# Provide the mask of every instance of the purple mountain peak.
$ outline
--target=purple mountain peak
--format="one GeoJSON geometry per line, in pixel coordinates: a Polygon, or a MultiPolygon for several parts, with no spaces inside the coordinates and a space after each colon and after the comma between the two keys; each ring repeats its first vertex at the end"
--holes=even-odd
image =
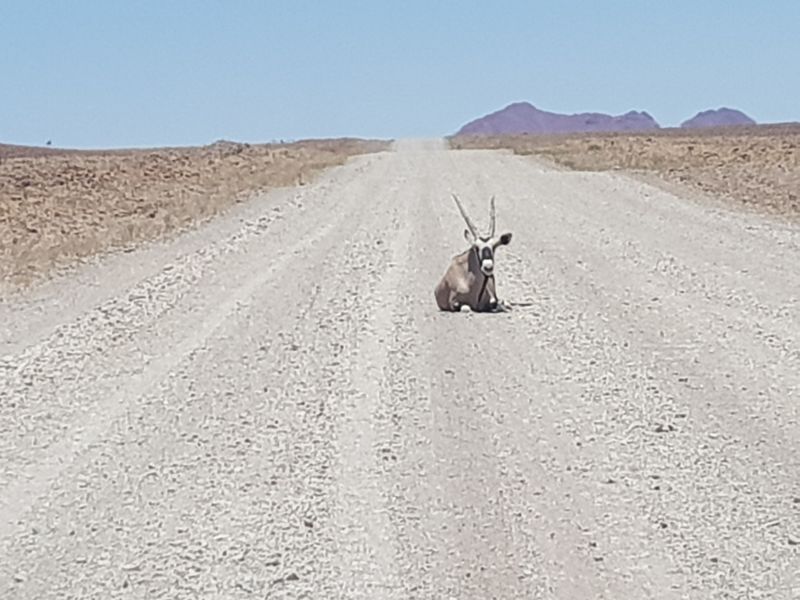
{"type": "Polygon", "coordinates": [[[568,115],[545,111],[537,108],[530,103],[522,101],[510,104],[504,108],[466,124],[458,131],[456,135],[479,135],[531,133],[542,134],[592,132],[629,131],[637,131],[655,129],[660,126],[646,111],[630,111],[622,115],[614,116],[602,113],[582,113],[568,115]]]}
{"type": "Polygon", "coordinates": [[[753,125],[757,122],[744,113],[738,110],[725,107],[702,111],[698,113],[693,117],[684,122],[679,126],[683,128],[724,127],[746,125],[753,125]]]}

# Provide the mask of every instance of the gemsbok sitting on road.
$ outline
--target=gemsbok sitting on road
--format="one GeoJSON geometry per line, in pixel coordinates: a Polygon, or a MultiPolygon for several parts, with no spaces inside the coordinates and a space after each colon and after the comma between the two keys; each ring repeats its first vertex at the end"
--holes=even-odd
{"type": "Polygon", "coordinates": [[[505,233],[499,236],[495,236],[496,213],[494,196],[490,202],[490,225],[488,235],[479,237],[477,229],[468,216],[457,196],[452,194],[456,204],[468,227],[464,232],[465,238],[471,245],[470,249],[454,257],[444,276],[435,289],[435,296],[438,307],[444,311],[459,311],[465,305],[475,312],[486,312],[510,308],[497,300],[494,275],[494,254],[498,246],[510,244],[512,233],[505,233]]]}

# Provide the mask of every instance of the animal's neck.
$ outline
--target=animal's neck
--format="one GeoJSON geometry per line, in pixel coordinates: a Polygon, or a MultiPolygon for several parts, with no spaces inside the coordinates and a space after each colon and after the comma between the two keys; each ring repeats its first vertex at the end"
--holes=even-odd
{"type": "Polygon", "coordinates": [[[483,281],[486,277],[481,269],[481,262],[476,249],[473,246],[468,252],[468,264],[469,270],[479,284],[483,284],[483,281]]]}

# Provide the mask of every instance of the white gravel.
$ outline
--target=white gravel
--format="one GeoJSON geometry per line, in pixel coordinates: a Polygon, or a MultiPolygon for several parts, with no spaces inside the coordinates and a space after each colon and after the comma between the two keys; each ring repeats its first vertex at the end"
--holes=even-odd
{"type": "Polygon", "coordinates": [[[563,172],[508,153],[445,150],[441,140],[400,142],[395,151],[359,157],[302,188],[269,193],[174,241],[114,256],[0,304],[0,598],[605,598],[800,599],[800,229],[665,192],[621,174],[563,172]],[[515,234],[511,245],[498,251],[498,292],[515,310],[496,315],[438,313],[432,291],[452,255],[463,249],[462,224],[450,193],[457,192],[479,222],[486,223],[489,196],[497,195],[498,228],[515,234]]]}

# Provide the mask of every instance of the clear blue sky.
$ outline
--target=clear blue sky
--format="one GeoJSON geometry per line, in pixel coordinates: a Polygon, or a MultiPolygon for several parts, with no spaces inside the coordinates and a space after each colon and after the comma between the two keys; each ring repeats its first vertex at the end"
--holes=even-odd
{"type": "Polygon", "coordinates": [[[726,105],[742,109],[760,122],[800,120],[800,0],[600,1],[342,1],[76,0],[65,1],[0,0],[0,141],[78,147],[110,147],[203,144],[222,138],[246,141],[342,136],[389,137],[445,135],[473,118],[521,99],[557,112],[648,110],[663,126],[675,125],[702,109],[726,105]]]}

